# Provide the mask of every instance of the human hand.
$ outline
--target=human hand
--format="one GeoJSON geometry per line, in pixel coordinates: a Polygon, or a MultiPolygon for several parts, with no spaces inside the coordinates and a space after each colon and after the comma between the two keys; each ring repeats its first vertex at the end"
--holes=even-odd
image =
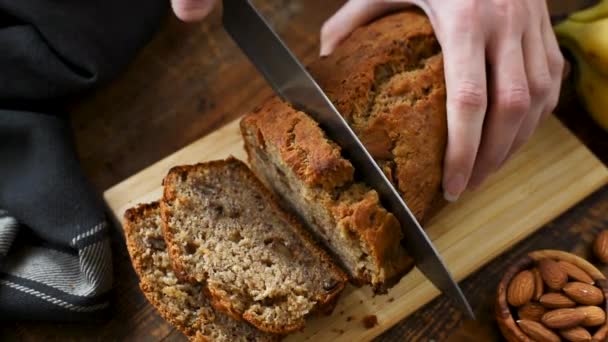
{"type": "Polygon", "coordinates": [[[390,1],[351,0],[323,25],[321,32],[321,55],[327,55],[357,27],[388,11],[413,4],[421,7],[430,19],[443,52],[447,99],[448,140],[444,163],[443,189],[446,200],[455,201],[466,188],[477,188],[488,175],[496,170],[530,137],[540,121],[554,109],[558,101],[564,60],[553,32],[545,0],[462,0],[458,1],[428,0],[390,1]]]}
{"type": "Polygon", "coordinates": [[[211,11],[216,4],[217,0],[171,0],[171,4],[174,12],[177,17],[181,20],[187,22],[191,22],[201,20],[207,16],[211,11]]]}

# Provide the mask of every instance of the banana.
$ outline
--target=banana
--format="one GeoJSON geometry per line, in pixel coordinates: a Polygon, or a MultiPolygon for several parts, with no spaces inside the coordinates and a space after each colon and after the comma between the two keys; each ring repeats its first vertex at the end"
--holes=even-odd
{"type": "Polygon", "coordinates": [[[592,117],[604,130],[608,131],[608,78],[600,74],[580,57],[577,57],[577,68],[575,74],[575,85],[577,93],[583,104],[592,117]]]}
{"type": "Polygon", "coordinates": [[[571,50],[578,50],[582,54],[582,58],[600,72],[608,78],[608,16],[595,21],[587,22],[578,22],[568,19],[557,25],[554,29],[559,41],[561,45],[571,50]]]}
{"type": "Polygon", "coordinates": [[[604,130],[608,131],[608,0],[604,0],[595,6],[573,14],[564,21],[553,28],[561,46],[569,50],[575,60],[574,80],[577,93],[586,109],[592,117],[604,130]]]}
{"type": "Polygon", "coordinates": [[[594,21],[599,18],[608,17],[608,1],[604,0],[593,6],[584,10],[579,11],[569,16],[569,20],[580,22],[585,22],[594,21]]]}

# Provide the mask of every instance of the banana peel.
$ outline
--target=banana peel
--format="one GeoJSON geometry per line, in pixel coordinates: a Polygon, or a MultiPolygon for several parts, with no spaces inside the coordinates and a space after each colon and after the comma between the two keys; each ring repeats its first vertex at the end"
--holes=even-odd
{"type": "Polygon", "coordinates": [[[603,1],[588,9],[574,13],[564,21],[554,27],[557,38],[561,46],[569,51],[575,60],[574,80],[576,90],[586,109],[592,117],[602,128],[608,132],[608,0],[603,1]]]}
{"type": "Polygon", "coordinates": [[[594,120],[606,131],[608,131],[608,78],[601,74],[587,63],[578,62],[577,67],[575,85],[576,90],[583,103],[583,104],[594,120]]]}
{"type": "Polygon", "coordinates": [[[570,15],[568,19],[572,21],[581,22],[589,22],[594,21],[600,18],[608,17],[608,1],[602,1],[597,4],[593,6],[583,10],[574,13],[570,15]]]}
{"type": "Polygon", "coordinates": [[[553,28],[561,45],[571,51],[576,50],[581,54],[577,60],[582,59],[606,77],[608,77],[608,16],[595,21],[585,22],[581,22],[570,20],[566,20],[553,28]]]}

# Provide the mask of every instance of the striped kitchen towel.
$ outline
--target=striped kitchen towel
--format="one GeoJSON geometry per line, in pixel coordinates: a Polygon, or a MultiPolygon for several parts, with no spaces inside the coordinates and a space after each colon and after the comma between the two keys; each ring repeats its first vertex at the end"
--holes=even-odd
{"type": "Polygon", "coordinates": [[[93,320],[103,318],[109,307],[109,293],[112,283],[112,263],[109,236],[102,203],[82,175],[70,137],[68,123],[61,119],[53,116],[21,111],[0,110],[0,135],[2,139],[0,146],[0,253],[0,319],[21,320],[47,320],[70,321],[93,320]]]}
{"type": "MultiPolygon", "coordinates": [[[[80,168],[72,141],[68,116],[64,110],[66,102],[119,74],[149,40],[167,14],[169,1],[123,0],[88,1],[76,0],[0,0],[0,319],[52,320],[71,321],[100,319],[109,311],[109,293],[112,283],[112,265],[108,230],[102,201],[86,180],[80,168]]],[[[98,136],[91,140],[102,144],[112,136],[98,136]]]]}

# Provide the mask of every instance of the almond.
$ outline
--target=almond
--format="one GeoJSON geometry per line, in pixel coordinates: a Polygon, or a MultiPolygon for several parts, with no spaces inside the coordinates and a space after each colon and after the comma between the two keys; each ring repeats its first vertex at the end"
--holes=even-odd
{"type": "Polygon", "coordinates": [[[581,311],[585,314],[585,318],[581,324],[582,325],[588,327],[597,326],[603,324],[606,320],[606,312],[601,308],[597,306],[582,306],[577,308],[577,310],[581,311]]]}
{"type": "Polygon", "coordinates": [[[535,286],[534,297],[533,295],[534,300],[538,301],[543,294],[544,292],[544,285],[540,272],[537,268],[533,268],[532,271],[534,276],[535,282],[535,286]]]}
{"type": "Polygon", "coordinates": [[[585,328],[579,327],[573,327],[575,328],[563,329],[565,330],[560,330],[560,335],[566,339],[567,340],[573,342],[588,342],[592,340],[591,334],[585,328]]]}
{"type": "Polygon", "coordinates": [[[595,255],[600,261],[604,263],[608,263],[608,230],[603,230],[597,235],[593,245],[593,251],[595,255]]]}
{"type": "Polygon", "coordinates": [[[529,302],[518,309],[518,315],[519,319],[535,321],[540,322],[541,318],[547,310],[543,306],[538,303],[533,302],[529,302]]]}
{"type": "Polygon", "coordinates": [[[518,320],[517,323],[522,330],[530,337],[534,340],[540,342],[557,342],[561,341],[559,336],[552,331],[548,329],[541,324],[540,323],[528,320],[518,320]]]}
{"type": "Polygon", "coordinates": [[[550,328],[557,329],[565,329],[574,327],[580,324],[586,317],[584,312],[576,309],[570,308],[566,308],[562,309],[558,309],[550,311],[544,314],[541,319],[541,322],[545,325],[550,328]]]}
{"type": "Polygon", "coordinates": [[[545,308],[553,309],[560,308],[568,308],[576,306],[576,302],[564,295],[560,293],[548,293],[543,295],[542,295],[539,301],[545,308]]]}
{"type": "Polygon", "coordinates": [[[508,287],[507,292],[507,300],[509,304],[515,307],[518,307],[530,301],[534,294],[534,277],[531,271],[525,270],[517,274],[511,281],[508,287]]]}
{"type": "Polygon", "coordinates": [[[593,285],[594,282],[590,275],[577,266],[569,262],[565,261],[559,261],[558,263],[560,266],[568,276],[570,278],[582,282],[593,285]]]}
{"type": "Polygon", "coordinates": [[[580,304],[589,305],[596,305],[601,304],[604,300],[604,295],[602,291],[598,288],[592,285],[580,282],[570,282],[563,287],[563,291],[572,299],[580,304]]]}
{"type": "Polygon", "coordinates": [[[562,269],[557,262],[551,259],[541,259],[538,263],[540,273],[542,278],[547,286],[551,289],[556,290],[560,290],[567,282],[567,275],[562,269]]]}

